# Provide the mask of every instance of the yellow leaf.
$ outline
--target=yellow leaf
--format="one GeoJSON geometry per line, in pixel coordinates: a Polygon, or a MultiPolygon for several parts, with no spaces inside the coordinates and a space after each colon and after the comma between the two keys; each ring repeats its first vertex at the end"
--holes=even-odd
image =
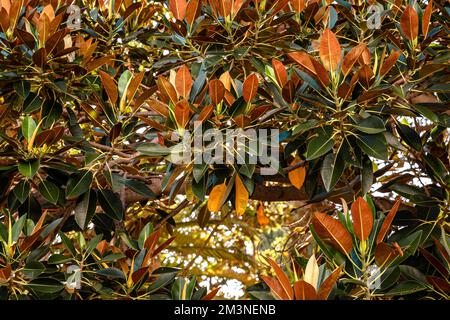
{"type": "Polygon", "coordinates": [[[263,204],[261,204],[258,206],[257,213],[257,220],[260,226],[263,227],[267,226],[268,225],[270,221],[268,217],[264,214],[264,208],[263,204]]]}
{"type": "Polygon", "coordinates": [[[212,190],[209,196],[207,207],[208,205],[208,210],[212,212],[216,212],[220,210],[222,199],[226,191],[226,184],[225,182],[223,183],[215,186],[212,190]]]}
{"type": "Polygon", "coordinates": [[[239,175],[236,175],[235,184],[235,192],[236,190],[235,202],[236,212],[238,216],[242,215],[245,211],[247,207],[249,196],[248,192],[239,175]]]}
{"type": "MultiPolygon", "coordinates": [[[[297,189],[301,189],[304,183],[306,175],[306,168],[303,166],[295,169],[289,172],[288,175],[290,181],[292,185],[294,185],[297,189]]],[[[300,160],[296,158],[291,164],[291,166],[297,164],[300,160]]]]}
{"type": "Polygon", "coordinates": [[[306,266],[303,280],[308,283],[312,285],[316,290],[317,292],[317,285],[319,274],[319,268],[314,254],[313,254],[308,261],[308,262],[306,266]]]}

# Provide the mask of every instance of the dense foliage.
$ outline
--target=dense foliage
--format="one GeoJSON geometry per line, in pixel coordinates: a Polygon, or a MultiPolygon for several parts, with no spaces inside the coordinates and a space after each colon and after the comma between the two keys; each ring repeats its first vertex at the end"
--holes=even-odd
{"type": "Polygon", "coordinates": [[[383,11],[374,10],[375,1],[353,0],[160,0],[0,0],[0,298],[8,299],[212,299],[220,289],[214,284],[209,291],[196,280],[214,278],[217,285],[224,279],[237,279],[246,285],[246,299],[386,299],[409,298],[449,299],[450,287],[449,213],[450,209],[449,64],[448,38],[450,6],[444,1],[378,1],[383,11]],[[248,161],[255,150],[245,149],[245,162],[217,164],[173,161],[179,135],[193,134],[194,122],[202,122],[202,129],[278,129],[279,164],[275,175],[263,175],[268,163],[248,161]]]}

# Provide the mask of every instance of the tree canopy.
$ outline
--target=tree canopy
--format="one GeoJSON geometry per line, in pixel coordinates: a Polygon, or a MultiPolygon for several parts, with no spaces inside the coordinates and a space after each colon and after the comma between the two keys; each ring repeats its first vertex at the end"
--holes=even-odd
{"type": "Polygon", "coordinates": [[[450,192],[449,101],[449,5],[446,1],[282,0],[47,0],[0,0],[0,299],[212,299],[216,296],[255,299],[448,299],[450,294],[449,205],[450,192]],[[239,155],[237,161],[209,161],[205,156],[239,155]],[[240,145],[225,135],[229,132],[245,136],[247,144],[240,145]],[[195,159],[197,136],[202,144],[200,162],[195,159]],[[225,290],[237,282],[242,292],[238,294],[225,290]]]}

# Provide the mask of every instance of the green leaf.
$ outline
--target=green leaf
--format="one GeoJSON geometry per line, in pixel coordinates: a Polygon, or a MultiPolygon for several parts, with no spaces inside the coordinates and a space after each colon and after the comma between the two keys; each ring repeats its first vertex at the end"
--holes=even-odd
{"type": "Polygon", "coordinates": [[[122,97],[126,92],[129,84],[132,78],[132,74],[129,70],[125,70],[121,75],[118,82],[118,86],[119,96],[122,97]]]}
{"type": "Polygon", "coordinates": [[[442,181],[445,181],[448,174],[448,172],[446,168],[440,159],[436,157],[432,154],[428,153],[423,156],[423,157],[426,163],[431,169],[434,174],[442,181]]]}
{"type": "Polygon", "coordinates": [[[95,190],[88,190],[88,192],[84,193],[78,200],[76,205],[74,211],[75,220],[79,227],[84,230],[87,226],[92,218],[95,212],[97,200],[97,196],[95,190]]]}
{"type": "Polygon", "coordinates": [[[29,142],[33,135],[33,134],[37,127],[37,125],[33,118],[30,116],[26,116],[23,121],[22,124],[22,133],[23,135],[27,140],[29,142]]]}
{"type": "Polygon", "coordinates": [[[144,182],[132,179],[129,179],[125,181],[126,186],[130,189],[136,193],[141,195],[149,199],[154,199],[157,197],[156,196],[152,191],[144,182]]]}
{"type": "Polygon", "coordinates": [[[24,176],[30,179],[32,179],[38,170],[39,170],[40,164],[39,158],[34,160],[31,160],[20,162],[18,166],[19,172],[24,176]]]}
{"type": "Polygon", "coordinates": [[[45,267],[43,263],[36,261],[29,261],[31,262],[27,262],[21,272],[27,277],[32,279],[37,277],[45,271],[45,267]]]}
{"type": "Polygon", "coordinates": [[[193,169],[193,175],[195,182],[199,183],[200,181],[203,177],[208,168],[208,164],[204,163],[200,164],[194,164],[193,169]]]}
{"type": "Polygon", "coordinates": [[[161,145],[156,143],[141,143],[137,148],[136,150],[142,154],[148,156],[153,157],[157,157],[166,156],[170,154],[170,148],[161,145]]]}
{"type": "Polygon", "coordinates": [[[252,177],[256,168],[256,165],[254,164],[243,164],[239,170],[239,174],[240,173],[245,176],[249,178],[253,178],[252,177]]]}
{"type": "Polygon", "coordinates": [[[28,114],[33,112],[41,108],[43,101],[39,96],[33,93],[30,93],[23,103],[23,111],[28,114]]]}
{"type": "MultiPolygon", "coordinates": [[[[383,272],[380,278],[380,281],[379,288],[376,289],[386,290],[396,284],[400,276],[400,269],[397,267],[390,267],[392,268],[388,268],[385,272],[383,272]]],[[[375,276],[378,276],[377,272],[375,276]]]]}
{"type": "Polygon", "coordinates": [[[312,160],[317,158],[327,153],[331,150],[334,145],[334,141],[332,137],[332,127],[326,127],[318,129],[318,135],[309,142],[307,146],[306,156],[307,160],[312,160]]]}
{"type": "Polygon", "coordinates": [[[406,281],[402,282],[392,289],[385,294],[387,296],[406,295],[421,291],[427,289],[427,287],[423,284],[421,284],[415,281],[407,280],[409,281],[406,281]]]}
{"type": "Polygon", "coordinates": [[[61,254],[54,254],[50,256],[48,260],[48,264],[64,264],[72,260],[72,258],[61,254]]]}
{"type": "Polygon", "coordinates": [[[93,174],[89,171],[84,171],[86,172],[81,172],[75,175],[70,178],[67,184],[66,191],[66,198],[69,199],[74,199],[84,193],[89,189],[93,179],[93,174]]]}
{"type": "Polygon", "coordinates": [[[44,198],[48,201],[53,204],[57,204],[60,194],[60,189],[53,183],[49,181],[44,181],[38,186],[39,191],[44,198]]]}
{"type": "Polygon", "coordinates": [[[403,276],[407,279],[415,281],[419,283],[421,283],[426,284],[427,282],[425,275],[419,270],[417,268],[407,265],[400,265],[399,268],[403,276]]]}
{"type": "Polygon", "coordinates": [[[28,181],[22,180],[14,187],[13,192],[15,196],[21,204],[22,203],[28,198],[28,197],[30,193],[30,187],[28,181]]]}
{"type": "Polygon", "coordinates": [[[155,275],[157,276],[155,280],[151,283],[147,289],[147,293],[152,293],[156,291],[165,286],[174,280],[178,272],[167,272],[159,274],[155,275]]]}
{"type": "Polygon", "coordinates": [[[55,293],[59,292],[64,289],[64,285],[62,283],[55,279],[51,278],[40,278],[32,281],[26,286],[33,291],[37,292],[46,293],[55,293]]]}
{"type": "Polygon", "coordinates": [[[15,222],[12,228],[12,239],[13,241],[17,241],[18,240],[24,226],[27,218],[27,215],[24,214],[15,222]]]}
{"type": "Polygon", "coordinates": [[[397,130],[402,139],[410,146],[416,150],[420,152],[422,148],[422,144],[421,139],[418,133],[414,130],[408,126],[400,123],[397,123],[397,130]]]}
{"type": "Polygon", "coordinates": [[[313,128],[321,121],[314,119],[310,119],[312,120],[308,120],[300,124],[294,126],[292,130],[292,135],[300,134],[313,128]]]}
{"type": "Polygon", "coordinates": [[[378,159],[387,160],[388,158],[387,142],[383,134],[376,134],[372,135],[357,135],[357,142],[358,146],[362,149],[362,151],[368,155],[378,159]]]}
{"type": "Polygon", "coordinates": [[[362,132],[369,134],[374,134],[382,132],[387,130],[386,129],[384,123],[382,119],[376,116],[369,116],[361,121],[354,125],[355,128],[362,132]]]}
{"type": "Polygon", "coordinates": [[[365,157],[363,161],[363,167],[361,173],[361,183],[362,195],[366,194],[370,190],[373,183],[373,177],[374,179],[373,171],[373,167],[372,162],[369,157],[365,157]]]}
{"type": "Polygon", "coordinates": [[[183,291],[185,286],[187,286],[186,280],[183,278],[177,278],[174,282],[171,289],[172,299],[175,300],[182,300],[183,291]]]}
{"type": "Polygon", "coordinates": [[[144,248],[144,244],[146,240],[153,231],[153,226],[151,222],[148,222],[141,231],[139,235],[138,242],[140,248],[142,249],[144,248]]]}
{"type": "Polygon", "coordinates": [[[86,257],[90,255],[97,246],[102,239],[103,238],[103,234],[98,234],[100,235],[97,235],[89,241],[88,245],[87,246],[85,251],[85,255],[86,257]]]}
{"type": "Polygon", "coordinates": [[[329,191],[335,186],[342,174],[345,168],[345,161],[341,158],[339,154],[329,153],[331,154],[326,155],[323,161],[321,169],[321,174],[324,185],[326,190],[329,191]]]}
{"type": "Polygon", "coordinates": [[[112,191],[107,189],[100,189],[98,192],[98,200],[102,208],[109,217],[113,219],[121,221],[123,219],[124,209],[121,201],[118,195],[112,191]]]}
{"type": "Polygon", "coordinates": [[[69,251],[74,258],[77,254],[77,252],[72,242],[63,232],[60,232],[58,233],[61,238],[61,239],[65,246],[69,251]]]}
{"type": "Polygon", "coordinates": [[[25,98],[27,97],[30,91],[31,87],[30,82],[28,81],[18,81],[14,83],[14,88],[17,93],[18,94],[22,97],[25,98]]]}

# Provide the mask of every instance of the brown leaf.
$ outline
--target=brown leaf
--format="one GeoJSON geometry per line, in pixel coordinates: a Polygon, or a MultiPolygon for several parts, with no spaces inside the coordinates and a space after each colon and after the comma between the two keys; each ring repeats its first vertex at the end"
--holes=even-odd
{"type": "Polygon", "coordinates": [[[40,16],[36,25],[36,28],[38,32],[39,38],[39,40],[41,44],[45,44],[50,34],[50,21],[46,14],[44,14],[40,16]]]}
{"type": "Polygon", "coordinates": [[[292,52],[287,55],[297,63],[316,77],[320,82],[324,86],[328,86],[329,82],[329,77],[324,66],[317,61],[305,52],[298,51],[300,52],[292,52]]]}
{"type": "Polygon", "coordinates": [[[217,79],[214,79],[209,82],[209,93],[211,101],[214,105],[216,105],[220,103],[223,99],[225,95],[225,88],[222,82],[223,81],[221,81],[217,79]]]}
{"type": "Polygon", "coordinates": [[[381,243],[384,239],[391,224],[394,218],[401,203],[401,200],[397,200],[396,202],[387,215],[384,220],[376,239],[376,244],[377,244],[381,243]]]}
{"type": "Polygon", "coordinates": [[[165,78],[161,76],[161,77],[158,78],[157,83],[158,88],[160,92],[164,98],[168,103],[169,99],[174,105],[178,102],[178,98],[175,89],[169,81],[165,78]]]}
{"type": "Polygon", "coordinates": [[[145,71],[142,71],[136,75],[131,79],[129,84],[127,88],[127,98],[130,103],[133,99],[140,85],[141,84],[145,74],[145,71]]]}
{"type": "Polygon", "coordinates": [[[443,264],[433,255],[425,249],[421,247],[419,247],[419,250],[420,252],[428,261],[440,274],[446,278],[450,277],[449,276],[449,272],[443,264]]]}
{"type": "Polygon", "coordinates": [[[446,264],[450,264],[450,256],[449,254],[443,246],[437,239],[433,238],[433,242],[434,242],[436,247],[441,255],[445,260],[448,263],[446,264]]]}
{"type": "Polygon", "coordinates": [[[288,296],[289,300],[293,300],[294,296],[293,290],[290,283],[288,276],[286,274],[276,262],[270,258],[266,257],[266,259],[271,266],[274,270],[278,280],[287,296],[288,296]]]}
{"type": "Polygon", "coordinates": [[[150,108],[163,116],[167,118],[169,115],[169,109],[167,105],[160,101],[153,98],[152,98],[148,100],[147,103],[150,108]]]}
{"type": "Polygon", "coordinates": [[[426,276],[426,279],[434,288],[443,292],[450,292],[450,285],[448,280],[435,276],[426,276]]]}
{"type": "Polygon", "coordinates": [[[433,9],[433,0],[430,0],[423,14],[422,19],[422,33],[425,39],[427,37],[431,16],[433,9]]]}
{"type": "Polygon", "coordinates": [[[274,58],[273,60],[272,58],[272,65],[277,81],[281,88],[283,88],[287,82],[288,80],[288,78],[286,70],[282,62],[274,58]]]}
{"type": "Polygon", "coordinates": [[[232,17],[236,16],[236,15],[239,11],[241,8],[243,4],[244,0],[234,0],[234,3],[232,9],[232,17]]]}
{"type": "Polygon", "coordinates": [[[228,17],[231,13],[232,12],[233,0],[215,0],[218,2],[219,10],[220,13],[222,17],[228,17]]]}
{"type": "MultiPolygon", "coordinates": [[[[110,63],[114,56],[110,55],[112,56],[104,56],[94,60],[89,61],[86,66],[86,70],[89,72],[90,72],[100,67],[105,64],[110,63]]],[[[67,51],[69,54],[71,49],[70,48],[67,51]]]]}
{"type": "Polygon", "coordinates": [[[335,35],[331,30],[327,28],[322,35],[321,39],[320,44],[319,52],[321,60],[326,70],[333,72],[337,70],[339,63],[341,59],[341,48],[339,43],[335,35]]]}
{"type": "Polygon", "coordinates": [[[291,300],[286,293],[283,288],[280,282],[276,279],[267,276],[261,275],[262,280],[268,285],[272,292],[278,300],[291,300]]]}
{"type": "Polygon", "coordinates": [[[110,75],[103,71],[99,71],[100,78],[108,96],[110,102],[113,107],[116,103],[118,98],[118,93],[117,86],[114,80],[110,75]]]}
{"type": "Polygon", "coordinates": [[[219,287],[212,289],[210,292],[200,299],[203,300],[212,300],[217,294],[220,289],[219,287]]]}
{"type": "Polygon", "coordinates": [[[398,255],[398,252],[387,244],[383,242],[378,244],[375,250],[375,261],[377,265],[381,267],[386,265],[393,261],[398,255]]]}
{"type": "Polygon", "coordinates": [[[369,89],[370,85],[372,84],[374,75],[372,70],[369,65],[365,65],[359,70],[358,75],[359,81],[362,85],[364,88],[369,89]]]}
{"type": "Polygon", "coordinates": [[[8,31],[9,27],[9,17],[8,12],[4,9],[6,8],[1,8],[0,11],[0,27],[5,34],[8,31]]]}
{"type": "Polygon", "coordinates": [[[186,99],[189,99],[189,95],[192,87],[193,85],[193,80],[190,72],[188,67],[184,64],[183,66],[179,68],[176,74],[175,81],[175,87],[177,91],[178,95],[186,99]]]}
{"type": "Polygon", "coordinates": [[[183,99],[176,104],[174,110],[176,121],[178,125],[179,128],[185,128],[187,124],[189,121],[191,113],[191,110],[187,101],[188,100],[183,99]]]}
{"type": "Polygon", "coordinates": [[[290,0],[290,3],[294,11],[298,14],[300,14],[306,7],[306,1],[304,0],[290,0]]]}
{"type": "Polygon", "coordinates": [[[258,79],[257,74],[253,73],[246,78],[243,84],[243,95],[244,99],[246,102],[250,102],[256,95],[258,88],[258,79]]]}
{"type": "Polygon", "coordinates": [[[292,52],[288,54],[289,57],[301,66],[315,75],[317,75],[317,73],[311,60],[313,60],[312,59],[308,53],[301,51],[297,51],[299,52],[292,52]]]}
{"type": "Polygon", "coordinates": [[[24,4],[24,0],[12,0],[11,2],[11,6],[9,10],[9,26],[11,30],[14,30],[19,19],[20,12],[24,4]]]}
{"type": "Polygon", "coordinates": [[[202,122],[208,119],[209,119],[212,114],[214,110],[214,106],[211,104],[212,105],[205,106],[201,111],[199,115],[199,116],[196,121],[200,121],[202,122]]]}
{"type": "Polygon", "coordinates": [[[33,54],[32,59],[35,64],[42,69],[46,65],[47,61],[47,53],[44,47],[38,50],[33,54]]]}
{"type": "Polygon", "coordinates": [[[318,297],[315,288],[310,284],[305,281],[300,280],[295,282],[294,285],[295,300],[318,300],[318,297]]]}
{"type": "Polygon", "coordinates": [[[394,51],[394,49],[386,60],[385,60],[380,69],[380,76],[382,76],[388,73],[393,66],[394,66],[401,54],[401,51],[394,51]]]}
{"type": "Polygon", "coordinates": [[[358,59],[359,64],[362,65],[370,65],[371,61],[371,57],[369,49],[366,47],[364,47],[363,51],[359,58],[358,59]]]}
{"type": "Polygon", "coordinates": [[[322,283],[319,288],[318,293],[318,299],[321,300],[327,300],[327,299],[331,292],[335,283],[336,283],[340,276],[342,271],[342,267],[339,267],[333,271],[322,283]]]}
{"type": "Polygon", "coordinates": [[[353,66],[363,52],[366,46],[364,43],[360,43],[355,47],[350,50],[345,56],[342,63],[341,67],[341,71],[345,77],[351,70],[353,66]]]}
{"type": "Polygon", "coordinates": [[[321,239],[323,241],[331,245],[342,253],[345,254],[349,254],[353,247],[352,237],[345,227],[343,226],[341,222],[331,217],[324,213],[316,213],[312,221],[312,224],[316,233],[321,239]]]}
{"type": "Polygon", "coordinates": [[[7,264],[4,268],[0,269],[0,281],[6,282],[7,281],[8,281],[11,275],[11,265],[9,264],[7,264]]]}
{"type": "Polygon", "coordinates": [[[400,18],[400,24],[402,31],[406,38],[412,41],[418,37],[418,28],[419,20],[417,12],[410,6],[408,5],[403,13],[400,18]]]}
{"type": "Polygon", "coordinates": [[[179,20],[183,20],[186,14],[187,5],[187,1],[185,0],[169,0],[169,8],[171,12],[172,12],[175,19],[179,20]]]}
{"type": "MultiPolygon", "coordinates": [[[[35,46],[35,40],[34,36],[30,33],[27,32],[27,31],[16,28],[15,30],[16,34],[21,41],[30,49],[33,50],[35,46]]],[[[1,9],[0,12],[0,28],[2,24],[1,19],[2,14],[3,14],[1,9]]]]}
{"type": "Polygon", "coordinates": [[[208,209],[207,206],[204,205],[199,211],[197,218],[197,222],[200,228],[205,228],[207,224],[211,217],[211,213],[208,209]]]}
{"type": "Polygon", "coordinates": [[[140,268],[134,272],[133,271],[132,278],[133,283],[137,283],[140,279],[142,279],[144,275],[148,273],[149,270],[148,267],[142,267],[144,268],[140,268]]]}
{"type": "Polygon", "coordinates": [[[64,29],[55,33],[49,37],[45,44],[45,47],[48,54],[50,55],[56,47],[63,39],[67,34],[68,33],[68,29],[64,29]]]}
{"type": "Polygon", "coordinates": [[[185,17],[187,22],[191,27],[195,21],[199,16],[201,12],[201,1],[199,0],[190,0],[188,4],[187,5],[185,17]]]}
{"type": "Polygon", "coordinates": [[[356,236],[359,240],[364,241],[368,238],[371,232],[373,225],[373,218],[372,211],[369,205],[362,197],[358,197],[351,205],[351,213],[353,222],[354,232],[356,236]]]}
{"type": "Polygon", "coordinates": [[[234,122],[241,128],[245,128],[249,125],[251,121],[250,117],[243,114],[241,114],[233,118],[234,122]]]}
{"type": "Polygon", "coordinates": [[[284,86],[282,89],[282,95],[286,102],[289,103],[293,103],[295,96],[296,90],[296,86],[293,80],[289,80],[284,86]]]}

